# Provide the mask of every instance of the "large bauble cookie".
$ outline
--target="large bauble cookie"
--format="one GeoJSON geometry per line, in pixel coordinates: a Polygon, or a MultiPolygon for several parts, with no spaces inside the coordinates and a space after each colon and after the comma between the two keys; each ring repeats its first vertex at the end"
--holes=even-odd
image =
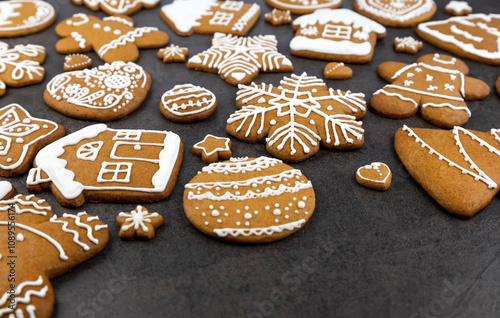
{"type": "Polygon", "coordinates": [[[311,182],[304,177],[300,170],[294,169],[277,159],[265,157],[257,158],[235,158],[219,163],[213,163],[206,167],[185,186],[184,199],[184,210],[187,217],[198,230],[214,238],[239,243],[261,243],[275,241],[286,237],[300,230],[311,216],[315,207],[315,197],[311,182]]]}
{"type": "Polygon", "coordinates": [[[52,5],[44,1],[34,0],[13,0],[11,1],[0,1],[0,37],[10,37],[26,35],[38,32],[43,30],[50,26],[56,19],[56,13],[52,5]]]}
{"type": "Polygon", "coordinates": [[[422,22],[429,20],[435,14],[437,7],[434,0],[396,0],[356,0],[354,3],[354,7],[356,11],[382,24],[393,27],[412,27],[422,22]]]}

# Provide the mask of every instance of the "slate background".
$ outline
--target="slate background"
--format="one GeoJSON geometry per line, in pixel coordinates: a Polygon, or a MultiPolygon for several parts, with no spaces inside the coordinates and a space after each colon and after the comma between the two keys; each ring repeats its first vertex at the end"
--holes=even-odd
{"type": "MultiPolygon", "coordinates": [[[[376,116],[369,110],[364,120],[365,144],[360,150],[349,152],[322,151],[304,162],[293,165],[312,181],[316,194],[317,205],[314,215],[304,228],[289,238],[268,245],[242,246],[223,243],[205,236],[191,225],[183,213],[182,203],[183,187],[205,164],[191,153],[191,146],[209,133],[225,137],[225,121],[236,109],[234,100],[237,89],[213,74],[188,70],[184,64],[164,64],[157,58],[155,50],[142,50],[138,63],[151,73],[154,81],[148,97],[138,110],[124,118],[108,123],[111,128],[141,128],[171,130],[180,135],[186,148],[176,187],[167,200],[145,206],[151,211],[159,211],[166,219],[151,242],[123,242],[118,237],[118,227],[114,220],[118,211],[131,211],[135,204],[87,204],[76,210],[63,209],[49,192],[38,195],[50,203],[58,215],[86,210],[109,224],[110,242],[102,253],[52,282],[56,298],[54,317],[288,317],[292,316],[385,317],[467,317],[500,315],[500,260],[499,201],[496,197],[491,204],[470,220],[462,220],[449,215],[415,182],[404,168],[393,149],[393,134],[404,124],[413,127],[433,127],[418,116],[404,120],[392,120],[376,116]],[[181,83],[192,83],[211,89],[218,98],[218,110],[204,122],[186,125],[170,122],[159,113],[158,105],[163,92],[181,83]],[[382,161],[389,165],[393,173],[392,187],[386,192],[380,193],[362,187],[355,182],[356,168],[374,161],[382,161]]],[[[6,95],[0,99],[0,107],[17,101],[37,117],[52,119],[66,127],[68,134],[93,123],[69,118],[48,108],[41,99],[45,86],[52,77],[62,72],[64,56],[55,52],[54,45],[58,38],[54,31],[55,24],[49,29],[31,36],[3,40],[10,44],[27,43],[41,44],[47,48],[46,77],[43,83],[19,89],[9,88],[6,95]]],[[[383,61],[394,60],[411,63],[420,55],[442,51],[427,43],[416,56],[394,52],[392,42],[395,36],[416,36],[413,28],[402,29],[388,28],[388,36],[377,44],[373,61],[364,65],[350,65],[354,71],[353,78],[342,81],[326,80],[329,87],[366,93],[367,102],[375,91],[387,83],[377,76],[376,68],[383,61]]],[[[289,26],[274,27],[264,22],[262,15],[272,9],[259,0],[262,10],[261,18],[248,35],[276,34],[279,41],[279,51],[291,58],[297,74],[304,72],[321,77],[326,62],[290,57],[288,44],[294,33],[289,26]]],[[[159,8],[143,10],[133,15],[137,26],[155,26],[169,34],[172,43],[188,47],[192,55],[209,48],[211,39],[209,35],[178,36],[160,19],[159,8]]],[[[486,100],[467,102],[473,114],[465,128],[485,131],[500,126],[499,96],[493,92],[486,100]]],[[[471,76],[482,79],[492,86],[500,72],[498,68],[466,60],[471,69],[471,76]]],[[[233,138],[233,156],[267,156],[264,143],[247,144],[233,138]]],[[[49,0],[58,12],[57,23],[77,12],[93,13],[85,7],[73,5],[69,0],[49,0]]],[[[470,2],[475,12],[500,12],[497,1],[477,0],[470,2]]],[[[286,73],[260,74],[255,81],[277,84],[286,73]]],[[[447,18],[444,7],[448,1],[437,1],[438,7],[434,20],[447,18]]],[[[26,174],[9,180],[23,193],[26,174]]],[[[90,53],[95,65],[103,64],[95,54],[90,53]]],[[[352,0],[344,0],[343,8],[352,8],[352,0]]]]}

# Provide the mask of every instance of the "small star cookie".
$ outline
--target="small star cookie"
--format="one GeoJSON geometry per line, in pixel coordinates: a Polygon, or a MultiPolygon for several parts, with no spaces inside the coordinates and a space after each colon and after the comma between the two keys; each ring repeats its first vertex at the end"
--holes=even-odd
{"type": "Polygon", "coordinates": [[[157,54],[158,58],[162,59],[164,63],[179,62],[185,62],[187,56],[189,52],[187,48],[185,47],[180,47],[177,45],[171,44],[171,45],[159,50],[157,54]]]}
{"type": "Polygon", "coordinates": [[[266,13],[264,18],[266,22],[270,23],[274,26],[278,26],[284,24],[291,24],[292,22],[292,18],[291,14],[289,10],[282,10],[274,9],[270,12],[266,13]]]}
{"type": "Polygon", "coordinates": [[[122,239],[132,239],[135,237],[139,239],[148,240],[152,239],[155,234],[155,228],[159,227],[164,221],[163,217],[156,212],[150,213],[147,209],[140,205],[138,205],[135,209],[130,212],[120,212],[116,218],[117,223],[121,228],[118,236],[122,239]]]}
{"type": "Polygon", "coordinates": [[[70,54],[65,57],[64,65],[63,66],[63,70],[66,72],[72,71],[81,70],[92,67],[92,62],[91,58],[86,55],[80,54],[70,54]]]}
{"type": "Polygon", "coordinates": [[[397,52],[404,53],[415,54],[423,48],[423,44],[422,42],[417,40],[410,36],[406,36],[408,37],[399,38],[401,37],[396,37],[393,42],[395,51],[397,52]]]}
{"type": "Polygon", "coordinates": [[[195,144],[192,149],[193,154],[197,156],[201,156],[204,163],[209,164],[216,161],[221,160],[226,160],[231,158],[231,140],[228,138],[218,137],[208,134],[203,140],[195,144]]]}
{"type": "Polygon", "coordinates": [[[445,12],[454,16],[463,16],[468,15],[472,13],[472,7],[465,1],[450,1],[445,7],[445,12]]]}

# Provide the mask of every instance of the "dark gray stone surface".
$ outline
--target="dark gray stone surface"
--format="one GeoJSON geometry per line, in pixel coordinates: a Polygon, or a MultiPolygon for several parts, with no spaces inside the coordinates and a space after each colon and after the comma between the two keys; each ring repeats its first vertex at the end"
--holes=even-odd
{"type": "MultiPolygon", "coordinates": [[[[191,154],[191,146],[209,133],[225,137],[225,120],[236,110],[234,98],[237,89],[213,74],[188,70],[184,64],[163,64],[156,56],[157,50],[142,50],[138,62],[151,73],[154,81],[149,96],[138,110],[126,117],[108,124],[114,128],[140,128],[172,130],[181,136],[186,149],[177,184],[172,194],[165,201],[144,205],[151,211],[159,211],[165,218],[165,224],[156,230],[156,237],[150,242],[122,242],[118,237],[118,227],[114,220],[118,211],[131,211],[136,206],[129,204],[87,204],[76,210],[63,209],[49,192],[38,195],[51,203],[57,214],[86,210],[90,214],[98,214],[109,226],[111,242],[99,255],[52,282],[56,297],[54,317],[288,317],[292,316],[313,317],[325,316],[352,317],[491,317],[500,315],[500,264],[498,198],[471,220],[460,220],[446,213],[408,174],[393,150],[393,134],[404,124],[413,127],[433,127],[418,116],[404,120],[392,120],[379,117],[369,111],[364,119],[366,142],[362,149],[350,152],[334,152],[323,150],[304,162],[295,165],[312,181],[316,194],[317,206],[313,217],[303,229],[291,237],[271,244],[255,246],[237,246],[216,241],[197,231],[184,216],[182,205],[183,186],[204,166],[201,159],[191,154]],[[205,86],[216,94],[219,106],[214,115],[200,123],[185,125],[172,123],[159,114],[158,105],[163,92],[182,82],[205,86]],[[355,183],[356,168],[373,161],[384,161],[393,171],[393,185],[385,194],[369,190],[355,183]]],[[[23,43],[43,44],[47,49],[46,78],[42,84],[19,89],[11,88],[1,100],[1,106],[17,101],[38,117],[51,119],[63,125],[69,134],[92,123],[66,117],[48,108],[42,100],[43,89],[51,78],[62,71],[64,56],[55,52],[54,45],[58,39],[53,27],[32,36],[4,40],[10,44],[23,43]]],[[[392,41],[397,36],[415,35],[414,29],[388,29],[388,37],[377,44],[373,61],[365,65],[350,65],[354,71],[353,78],[343,81],[326,80],[329,87],[365,93],[367,100],[386,83],[376,75],[376,68],[383,61],[394,60],[410,63],[417,57],[394,52],[392,41]]],[[[210,46],[211,36],[178,37],[162,20],[157,9],[143,10],[133,15],[137,26],[156,26],[170,34],[172,43],[189,47],[192,56],[210,46]]],[[[468,102],[473,115],[466,128],[485,131],[500,125],[500,100],[495,92],[487,100],[468,102]]],[[[290,57],[288,44],[294,33],[289,26],[273,27],[263,21],[263,15],[271,9],[260,0],[263,13],[250,35],[277,34],[280,52],[290,57]]],[[[500,72],[497,68],[466,60],[472,76],[483,80],[492,86],[500,72]]],[[[248,144],[233,138],[233,156],[267,156],[264,143],[248,144]]],[[[326,62],[291,57],[297,74],[304,72],[321,77],[326,62]]],[[[93,13],[86,8],[73,5],[69,0],[51,0],[58,10],[57,23],[77,12],[93,13]]],[[[500,12],[497,1],[477,0],[470,2],[476,12],[500,12]]],[[[284,73],[258,75],[255,81],[278,84],[284,73]]],[[[24,176],[10,179],[21,193],[25,192],[24,176]]],[[[433,19],[444,19],[446,1],[438,1],[438,11],[433,19]]],[[[446,53],[425,42],[424,48],[417,56],[432,52],[446,53]]],[[[343,7],[352,8],[352,0],[345,0],[343,7]]],[[[102,63],[93,52],[94,65],[102,63]]]]}

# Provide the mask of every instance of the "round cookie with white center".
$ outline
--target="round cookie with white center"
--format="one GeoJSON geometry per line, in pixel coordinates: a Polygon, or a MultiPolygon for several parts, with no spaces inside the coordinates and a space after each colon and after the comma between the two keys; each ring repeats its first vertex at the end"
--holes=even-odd
{"type": "Polygon", "coordinates": [[[9,37],[22,36],[39,32],[47,28],[52,25],[56,18],[56,13],[52,5],[44,1],[34,0],[13,0],[11,1],[0,1],[0,37],[9,37]]]}
{"type": "Polygon", "coordinates": [[[70,117],[89,120],[104,121],[116,120],[132,112],[138,108],[146,97],[151,86],[151,76],[140,66],[131,62],[126,63],[120,61],[109,64],[105,64],[95,68],[63,73],[56,76],[48,83],[44,95],[44,100],[48,106],[70,117]]]}
{"type": "Polygon", "coordinates": [[[193,225],[203,233],[215,238],[236,243],[250,244],[272,242],[286,237],[300,230],[312,215],[315,207],[315,194],[311,183],[300,171],[285,164],[279,159],[264,157],[257,158],[233,158],[228,161],[213,163],[203,168],[185,187],[183,202],[185,214],[193,225]]]}
{"type": "Polygon", "coordinates": [[[355,0],[354,5],[354,9],[361,14],[384,25],[394,27],[413,27],[420,23],[431,19],[437,10],[437,6],[434,0],[422,0],[418,1],[410,0],[355,0]]]}
{"type": "Polygon", "coordinates": [[[342,0],[266,0],[266,3],[271,7],[283,10],[288,10],[294,14],[305,14],[310,13],[316,10],[326,8],[339,8],[342,4],[342,0]]]}
{"type": "Polygon", "coordinates": [[[217,101],[215,95],[210,91],[202,87],[189,84],[184,84],[180,85],[177,85],[172,89],[164,93],[161,100],[159,108],[161,113],[169,120],[180,123],[190,123],[203,120],[209,117],[217,108],[217,101]]]}
{"type": "Polygon", "coordinates": [[[368,188],[375,190],[382,191],[386,191],[390,186],[392,179],[392,175],[391,171],[387,165],[383,163],[379,162],[374,162],[369,165],[366,165],[358,169],[356,175],[356,181],[361,185],[368,188]]]}

